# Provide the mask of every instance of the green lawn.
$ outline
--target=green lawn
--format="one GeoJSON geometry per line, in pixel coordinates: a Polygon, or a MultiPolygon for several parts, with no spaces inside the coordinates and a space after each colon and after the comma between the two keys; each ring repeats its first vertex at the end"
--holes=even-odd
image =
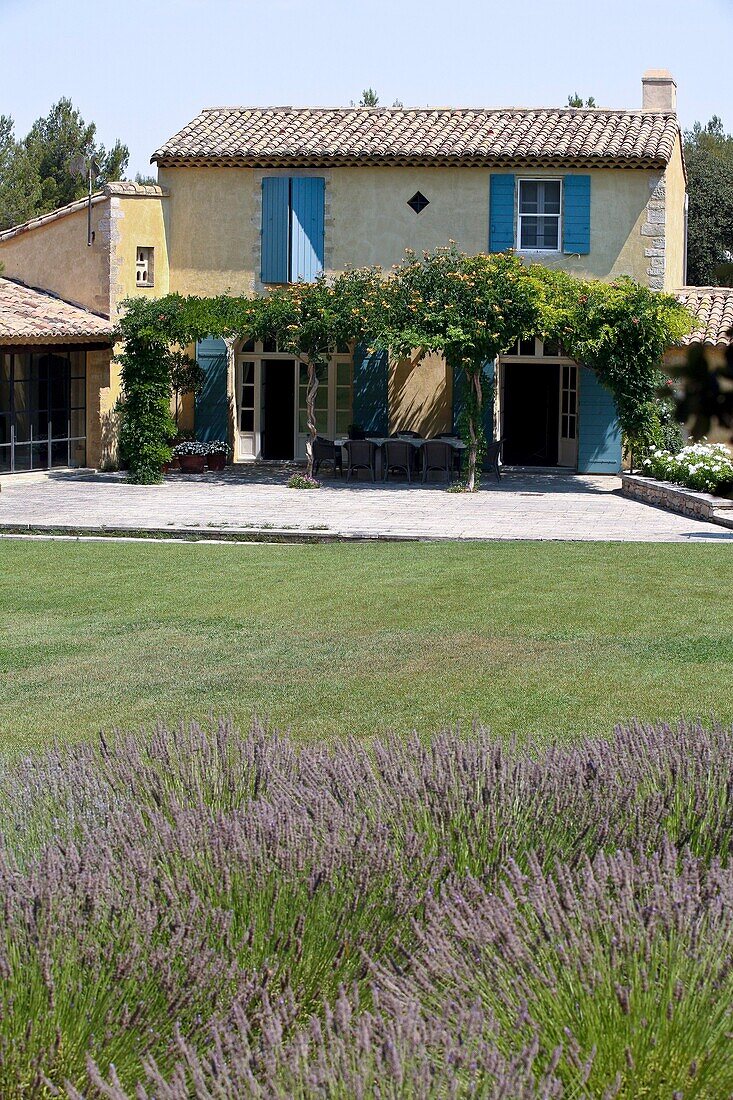
{"type": "Polygon", "coordinates": [[[54,737],[83,738],[109,727],[135,728],[155,721],[228,714],[246,725],[254,711],[298,735],[325,737],[417,728],[424,731],[477,719],[499,732],[600,732],[629,717],[676,719],[684,715],[733,721],[733,560],[727,547],[700,545],[501,543],[488,544],[224,545],[15,542],[0,542],[0,745],[15,751],[46,744],[54,737]]]}

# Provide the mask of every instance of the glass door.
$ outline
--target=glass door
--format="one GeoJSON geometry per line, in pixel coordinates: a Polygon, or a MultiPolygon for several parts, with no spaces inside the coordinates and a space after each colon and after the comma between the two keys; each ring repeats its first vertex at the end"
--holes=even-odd
{"type": "Polygon", "coordinates": [[[57,349],[21,352],[7,352],[0,354],[0,471],[16,472],[61,467],[82,467],[86,460],[86,365],[84,352],[57,349]]]}
{"type": "Polygon", "coordinates": [[[577,458],[578,434],[577,430],[578,410],[578,369],[576,365],[569,364],[561,366],[560,389],[560,421],[558,465],[575,468],[577,464],[577,458]]]}
{"type": "Polygon", "coordinates": [[[260,361],[246,356],[239,356],[237,374],[237,458],[255,458],[259,454],[260,444],[260,411],[258,405],[260,374],[260,361]]]}

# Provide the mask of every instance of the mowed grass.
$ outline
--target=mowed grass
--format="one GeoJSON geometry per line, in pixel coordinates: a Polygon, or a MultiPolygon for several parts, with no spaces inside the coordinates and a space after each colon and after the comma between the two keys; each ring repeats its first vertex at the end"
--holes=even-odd
{"type": "Polygon", "coordinates": [[[53,738],[82,739],[109,728],[136,729],[154,723],[223,715],[246,727],[254,712],[299,737],[365,736],[414,728],[424,732],[477,720],[501,734],[608,732],[613,723],[630,718],[674,720],[682,716],[733,721],[733,557],[721,546],[563,543],[284,545],[215,545],[4,541],[0,543],[0,747],[13,753],[47,745],[53,738]]]}

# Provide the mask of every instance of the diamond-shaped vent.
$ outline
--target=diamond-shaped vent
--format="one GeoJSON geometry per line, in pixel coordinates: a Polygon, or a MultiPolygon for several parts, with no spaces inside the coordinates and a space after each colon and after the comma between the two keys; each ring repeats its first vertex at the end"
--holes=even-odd
{"type": "Polygon", "coordinates": [[[411,207],[415,213],[419,214],[429,203],[429,201],[422,193],[418,191],[408,200],[407,205],[411,207]]]}

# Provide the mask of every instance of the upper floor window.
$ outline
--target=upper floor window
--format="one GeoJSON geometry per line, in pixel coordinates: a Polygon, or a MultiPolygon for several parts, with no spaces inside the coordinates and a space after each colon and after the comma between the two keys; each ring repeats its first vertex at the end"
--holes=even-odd
{"type": "Polygon", "coordinates": [[[519,183],[518,204],[518,227],[517,231],[519,251],[559,251],[562,239],[561,226],[562,184],[561,180],[520,179],[519,183]]]}
{"type": "Polygon", "coordinates": [[[261,282],[278,284],[300,281],[312,281],[324,266],[325,180],[321,177],[295,177],[269,176],[262,179],[261,282]]]}

